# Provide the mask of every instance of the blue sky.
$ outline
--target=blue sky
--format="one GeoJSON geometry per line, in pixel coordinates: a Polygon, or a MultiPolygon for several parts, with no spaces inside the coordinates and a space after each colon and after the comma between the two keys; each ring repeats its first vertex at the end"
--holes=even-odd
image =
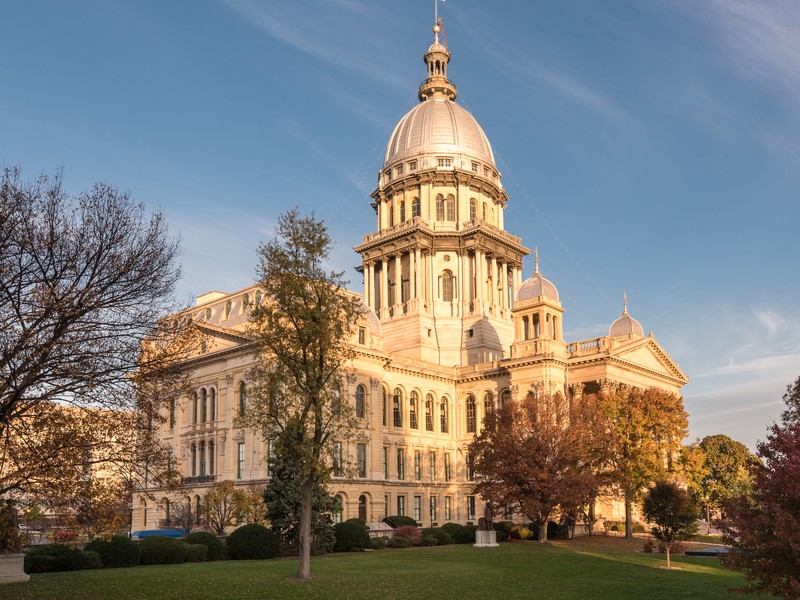
{"type": "MultiPolygon", "coordinates": [[[[722,432],[753,447],[781,412],[784,387],[800,374],[800,328],[797,226],[800,221],[800,7],[796,0],[594,0],[557,2],[450,0],[440,8],[452,57],[448,73],[458,86],[459,102],[474,114],[491,141],[508,195],[507,228],[540,253],[542,272],[558,286],[565,309],[565,336],[571,340],[602,336],[621,311],[623,290],[628,294],[630,311],[693,379],[683,390],[693,438],[722,432]]],[[[180,302],[212,289],[235,291],[253,281],[258,241],[269,239],[277,214],[296,205],[325,219],[336,245],[332,263],[361,291],[353,246],[377,227],[369,202],[388,137],[399,118],[416,104],[416,88],[425,75],[422,55],[432,40],[433,0],[182,0],[32,0],[4,5],[0,54],[5,60],[0,82],[0,165],[19,165],[28,179],[63,166],[67,190],[77,193],[102,179],[163,210],[184,244],[180,302]]]]}

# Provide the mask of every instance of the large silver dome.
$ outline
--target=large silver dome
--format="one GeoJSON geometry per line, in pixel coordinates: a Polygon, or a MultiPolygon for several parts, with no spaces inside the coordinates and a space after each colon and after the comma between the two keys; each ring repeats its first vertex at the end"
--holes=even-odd
{"type": "Polygon", "coordinates": [[[444,155],[453,157],[457,165],[469,169],[472,165],[462,164],[465,160],[474,160],[496,169],[493,153],[487,137],[475,119],[468,111],[452,101],[443,97],[432,97],[422,102],[406,114],[399,122],[389,140],[384,160],[384,168],[414,158],[429,156],[444,155]]]}

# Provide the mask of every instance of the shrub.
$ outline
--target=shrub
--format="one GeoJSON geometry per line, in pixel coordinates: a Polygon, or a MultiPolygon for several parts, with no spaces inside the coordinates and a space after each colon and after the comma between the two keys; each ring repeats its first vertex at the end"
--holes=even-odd
{"type": "Polygon", "coordinates": [[[204,544],[187,544],[188,553],[187,555],[186,562],[194,563],[195,562],[204,562],[208,561],[209,547],[204,544]]]}
{"type": "Polygon", "coordinates": [[[235,530],[228,538],[226,542],[227,553],[228,557],[234,560],[261,559],[268,559],[273,558],[277,555],[280,545],[280,539],[274,532],[258,524],[249,524],[235,530]]]}
{"type": "Polygon", "coordinates": [[[526,526],[519,526],[514,532],[514,536],[516,539],[525,540],[531,539],[533,535],[531,529],[526,526]]]}
{"type": "MultiPolygon", "coordinates": [[[[626,527],[625,522],[619,521],[608,521],[608,520],[604,522],[604,527],[606,531],[621,532],[626,532],[626,527]]],[[[632,531],[635,533],[644,533],[645,529],[644,524],[640,523],[632,523],[632,531]]]]}
{"type": "Polygon", "coordinates": [[[103,567],[107,568],[128,567],[136,566],[139,564],[141,551],[139,545],[128,538],[120,535],[114,536],[108,541],[100,539],[96,539],[90,542],[85,546],[84,551],[96,551],[100,556],[103,567]]]}
{"type": "Polygon", "coordinates": [[[550,520],[547,525],[547,535],[548,539],[571,539],[572,529],[572,523],[558,523],[550,520]]]}
{"type": "MultiPolygon", "coordinates": [[[[686,549],[686,545],[681,542],[673,542],[671,545],[670,551],[672,555],[680,555],[684,553],[686,549]]],[[[666,548],[663,542],[659,542],[658,547],[659,553],[666,553],[666,548]]]]}
{"type": "Polygon", "coordinates": [[[99,569],[103,567],[102,560],[98,552],[92,550],[88,550],[83,552],[84,564],[84,568],[89,569],[99,569]]]}
{"type": "Polygon", "coordinates": [[[391,540],[391,548],[406,548],[411,545],[410,541],[406,538],[402,536],[395,535],[391,540]]]}
{"type": "Polygon", "coordinates": [[[335,540],[334,551],[350,551],[363,550],[370,547],[369,529],[362,520],[356,518],[334,525],[335,540]]]}
{"type": "Polygon", "coordinates": [[[86,561],[83,554],[79,549],[63,544],[47,544],[33,547],[25,551],[24,570],[28,573],[37,573],[80,570],[86,567],[86,561]]]}
{"type": "Polygon", "coordinates": [[[446,523],[440,528],[449,535],[454,543],[459,544],[463,544],[474,543],[475,539],[475,535],[474,533],[476,529],[474,526],[465,526],[455,523],[449,522],[451,523],[446,523]]]}
{"type": "Polygon", "coordinates": [[[649,539],[645,541],[643,545],[642,552],[647,553],[652,553],[655,551],[656,547],[655,543],[650,539],[649,539]]]}
{"type": "Polygon", "coordinates": [[[188,545],[199,544],[207,546],[207,560],[212,561],[224,559],[224,546],[221,540],[211,533],[202,531],[198,531],[188,534],[184,540],[188,545]]]}
{"type": "Polygon", "coordinates": [[[407,516],[403,516],[398,515],[394,516],[388,516],[383,519],[383,522],[389,525],[394,528],[397,528],[406,525],[417,526],[416,520],[407,516]]]}
{"type": "Polygon", "coordinates": [[[423,540],[425,536],[432,535],[437,538],[437,545],[448,545],[453,543],[453,538],[443,529],[438,527],[436,528],[427,528],[422,530],[423,540]]]}
{"type": "Polygon", "coordinates": [[[140,542],[141,558],[139,563],[143,565],[152,564],[177,564],[186,562],[189,553],[188,546],[184,541],[164,536],[154,536],[146,538],[140,542]]]}
{"type": "Polygon", "coordinates": [[[437,536],[430,534],[422,536],[422,546],[434,546],[438,545],[438,540],[437,536]]]}
{"type": "Polygon", "coordinates": [[[386,548],[387,540],[390,538],[384,537],[378,537],[374,538],[371,538],[370,543],[370,548],[374,550],[381,550],[386,548]]]}
{"type": "Polygon", "coordinates": [[[402,537],[408,540],[411,545],[417,546],[421,544],[422,536],[420,529],[415,526],[409,525],[404,525],[395,529],[395,537],[398,536],[402,537]]]}

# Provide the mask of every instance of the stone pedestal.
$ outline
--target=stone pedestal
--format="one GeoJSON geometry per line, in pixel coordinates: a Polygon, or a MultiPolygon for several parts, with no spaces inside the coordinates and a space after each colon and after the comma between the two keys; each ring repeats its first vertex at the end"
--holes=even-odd
{"type": "Polygon", "coordinates": [[[24,554],[4,554],[0,553],[0,585],[9,583],[26,582],[30,580],[30,576],[24,572],[24,554]]]}
{"type": "Polygon", "coordinates": [[[479,530],[475,532],[476,534],[476,543],[473,544],[474,547],[500,547],[496,540],[496,531],[493,530],[489,531],[483,531],[479,530]]]}

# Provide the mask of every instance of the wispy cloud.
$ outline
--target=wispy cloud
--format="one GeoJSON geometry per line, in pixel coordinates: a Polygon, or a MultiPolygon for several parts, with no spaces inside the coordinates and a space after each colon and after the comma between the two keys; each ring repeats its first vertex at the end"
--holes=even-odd
{"type": "Polygon", "coordinates": [[[391,51],[399,41],[376,30],[374,24],[388,22],[397,17],[380,3],[357,0],[313,0],[306,2],[260,2],[256,0],[222,0],[225,4],[238,13],[255,27],[291,46],[326,63],[361,73],[369,78],[382,83],[401,87],[408,85],[407,81],[384,61],[374,61],[375,56],[391,57],[391,51]]]}

